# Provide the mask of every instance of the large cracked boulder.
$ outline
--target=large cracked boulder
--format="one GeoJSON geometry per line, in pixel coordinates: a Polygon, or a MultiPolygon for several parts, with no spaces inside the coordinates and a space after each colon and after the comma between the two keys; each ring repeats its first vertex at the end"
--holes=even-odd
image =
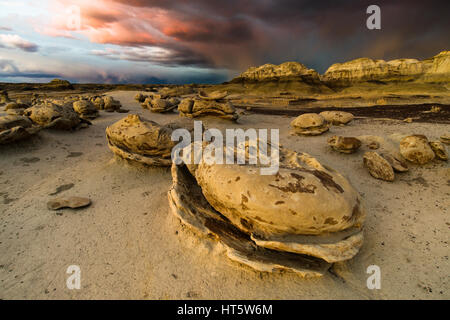
{"type": "Polygon", "coordinates": [[[284,269],[296,272],[306,277],[323,275],[332,263],[350,259],[356,255],[363,242],[362,228],[365,215],[358,193],[344,177],[335,171],[320,164],[318,160],[308,155],[280,148],[280,168],[276,175],[260,175],[260,165],[215,164],[202,159],[199,164],[172,164],[173,187],[168,194],[171,210],[183,222],[206,236],[213,235],[226,247],[228,258],[259,270],[268,272],[284,269]]]}
{"type": "Polygon", "coordinates": [[[306,135],[319,135],[329,130],[329,126],[325,119],[321,115],[314,113],[308,113],[300,115],[291,122],[292,132],[293,134],[306,135]]]}
{"type": "Polygon", "coordinates": [[[99,114],[98,110],[91,101],[85,100],[78,100],[80,101],[75,101],[73,104],[73,108],[75,112],[77,112],[82,119],[91,120],[96,118],[100,115],[99,114]]]}
{"type": "Polygon", "coordinates": [[[160,125],[155,122],[147,120],[136,115],[130,115],[109,126],[106,130],[106,134],[110,150],[117,156],[123,159],[149,166],[171,166],[171,149],[175,146],[175,142],[171,140],[171,135],[174,127],[160,125]]]}
{"type": "Polygon", "coordinates": [[[429,162],[435,158],[435,154],[431,148],[428,140],[426,136],[422,135],[413,135],[403,138],[400,142],[400,152],[403,157],[407,160],[414,163],[422,165],[429,162]]]}
{"type": "Polygon", "coordinates": [[[74,129],[78,127],[82,121],[81,119],[71,106],[62,106],[51,103],[46,103],[44,104],[36,105],[32,107],[25,110],[24,115],[30,118],[34,123],[39,125],[45,128],[49,128],[63,130],[69,130],[74,129]]]}
{"type": "Polygon", "coordinates": [[[31,120],[24,116],[18,116],[8,115],[0,117],[0,144],[6,144],[11,143],[17,141],[26,139],[35,134],[40,130],[40,127],[33,124],[31,120]]]}

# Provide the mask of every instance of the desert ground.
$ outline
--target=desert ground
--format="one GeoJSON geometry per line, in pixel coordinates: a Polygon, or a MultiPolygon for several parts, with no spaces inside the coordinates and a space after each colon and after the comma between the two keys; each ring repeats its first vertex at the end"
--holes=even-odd
{"type": "MultiPolygon", "coordinates": [[[[396,175],[394,183],[373,179],[363,165],[362,154],[369,150],[364,146],[355,154],[343,154],[332,150],[326,143],[331,135],[353,136],[376,135],[385,137],[414,134],[423,134],[434,141],[449,130],[449,122],[426,119],[409,123],[374,114],[358,116],[347,126],[334,126],[325,134],[313,137],[293,136],[289,134],[289,125],[295,116],[291,114],[264,114],[245,110],[236,123],[214,118],[201,119],[207,127],[224,128],[279,128],[281,145],[293,150],[310,154],[347,177],[362,197],[366,213],[364,246],[352,260],[336,264],[321,278],[304,279],[291,272],[262,273],[229,260],[215,240],[200,237],[170,212],[167,197],[172,182],[170,169],[137,167],[116,159],[108,148],[105,133],[106,127],[123,118],[126,114],[101,112],[88,128],[73,132],[44,130],[32,139],[0,147],[0,299],[321,299],[450,299],[449,231],[450,227],[450,169],[447,162],[435,160],[423,166],[411,165],[408,172],[396,175]],[[50,211],[46,205],[59,186],[71,185],[57,195],[90,197],[92,204],[85,209],[50,211]],[[69,290],[66,286],[66,268],[77,264],[81,269],[81,290],[69,290]],[[368,290],[366,268],[377,264],[381,270],[381,290],[368,290]]],[[[138,91],[113,91],[107,93],[122,103],[123,108],[163,125],[180,119],[176,113],[156,114],[142,108],[133,98],[138,91]]]]}

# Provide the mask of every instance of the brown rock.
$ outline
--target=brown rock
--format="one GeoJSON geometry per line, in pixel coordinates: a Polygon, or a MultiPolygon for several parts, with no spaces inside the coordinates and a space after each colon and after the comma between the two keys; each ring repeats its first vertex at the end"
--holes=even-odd
{"type": "Polygon", "coordinates": [[[106,130],[108,145],[111,151],[116,155],[124,159],[150,166],[170,166],[172,162],[171,159],[171,151],[176,142],[171,141],[172,128],[160,125],[155,122],[144,119],[136,115],[130,115],[109,126],[106,130]]]}
{"type": "Polygon", "coordinates": [[[335,171],[324,167],[315,159],[308,155],[281,148],[280,153],[281,164],[277,175],[260,175],[259,165],[229,165],[209,164],[203,160],[197,165],[172,165],[173,186],[169,193],[169,202],[173,212],[185,223],[205,234],[214,234],[226,246],[228,256],[232,259],[262,271],[272,271],[278,268],[291,270],[306,275],[322,275],[324,263],[347,260],[356,255],[362,244],[363,236],[361,231],[365,213],[361,205],[359,195],[345,178],[335,171]],[[304,259],[311,263],[308,267],[304,259]]]}
{"type": "Polygon", "coordinates": [[[358,139],[353,137],[334,136],[328,139],[328,143],[333,149],[342,153],[346,153],[348,154],[356,152],[360,147],[362,142],[358,139]]]}
{"type": "Polygon", "coordinates": [[[290,125],[294,129],[291,131],[295,134],[308,135],[319,135],[329,130],[329,126],[323,117],[318,114],[314,113],[307,113],[299,116],[292,121],[290,125]]]}
{"type": "Polygon", "coordinates": [[[40,130],[40,126],[35,126],[27,117],[14,115],[9,115],[0,117],[0,144],[6,144],[11,143],[17,141],[26,139],[35,134],[40,130]]]}
{"type": "Polygon", "coordinates": [[[429,142],[431,148],[433,151],[437,159],[445,161],[449,160],[448,159],[448,154],[446,150],[446,147],[439,141],[429,142]]]}
{"type": "Polygon", "coordinates": [[[324,117],[327,122],[334,125],[343,125],[347,124],[353,120],[354,118],[353,114],[349,113],[350,112],[336,111],[324,111],[319,114],[323,117],[324,117]]]}
{"type": "Polygon", "coordinates": [[[90,199],[86,198],[78,197],[70,197],[66,198],[59,198],[53,199],[47,202],[47,206],[49,210],[57,210],[65,208],[70,208],[74,209],[86,207],[90,205],[91,203],[90,199]]]}
{"type": "Polygon", "coordinates": [[[450,132],[448,133],[446,133],[440,136],[440,141],[445,144],[450,144],[450,132]]]}
{"type": "Polygon", "coordinates": [[[434,159],[435,155],[429,144],[428,140],[425,136],[421,135],[411,135],[413,136],[408,136],[404,138],[400,141],[400,153],[405,159],[414,163],[423,165],[434,159]]]}
{"type": "Polygon", "coordinates": [[[380,179],[386,181],[394,181],[395,176],[394,171],[392,167],[386,159],[385,159],[376,152],[366,152],[363,157],[363,161],[369,172],[374,178],[380,179]]]}

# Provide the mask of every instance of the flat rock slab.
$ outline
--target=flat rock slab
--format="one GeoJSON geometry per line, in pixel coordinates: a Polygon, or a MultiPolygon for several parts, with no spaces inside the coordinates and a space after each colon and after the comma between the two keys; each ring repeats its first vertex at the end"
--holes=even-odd
{"type": "Polygon", "coordinates": [[[69,197],[67,198],[56,198],[51,200],[47,202],[47,205],[48,209],[53,210],[57,210],[65,208],[70,208],[74,209],[86,207],[90,205],[92,201],[88,198],[78,197],[69,197]]]}

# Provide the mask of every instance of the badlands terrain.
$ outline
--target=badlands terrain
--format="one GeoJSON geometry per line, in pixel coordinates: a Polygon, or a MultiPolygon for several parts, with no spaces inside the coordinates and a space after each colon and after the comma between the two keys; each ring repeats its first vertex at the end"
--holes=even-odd
{"type": "MultiPolygon", "coordinates": [[[[450,279],[449,245],[450,171],[448,162],[429,149],[428,142],[438,142],[445,154],[448,150],[450,123],[450,52],[446,51],[426,60],[405,59],[386,61],[364,58],[331,66],[324,75],[295,62],[251,68],[229,82],[214,86],[200,85],[171,86],[151,85],[78,85],[59,80],[46,84],[0,84],[2,95],[0,117],[25,117],[17,131],[11,131],[0,148],[0,299],[96,299],[450,299],[450,279]],[[342,184],[353,198],[347,202],[361,203],[365,213],[362,246],[356,245],[350,259],[330,263],[319,275],[309,276],[283,267],[260,271],[257,264],[247,264],[229,258],[227,247],[230,243],[220,241],[220,231],[205,235],[186,223],[176,214],[168,192],[173,190],[173,169],[166,165],[166,145],[160,145],[156,154],[149,156],[128,145],[127,127],[113,125],[130,116],[132,141],[140,133],[133,130],[133,123],[148,120],[170,129],[174,123],[188,129],[194,120],[202,120],[205,128],[230,129],[236,128],[279,129],[281,146],[298,154],[307,153],[323,165],[320,176],[327,172],[342,184]],[[424,161],[415,161],[400,148],[411,135],[426,137],[425,145],[430,156],[424,161]],[[389,163],[374,173],[367,164],[368,152],[378,152],[385,157],[394,156],[409,169],[405,172],[394,171],[389,163]],[[52,199],[79,197],[90,200],[77,209],[67,208],[52,210],[52,199]],[[70,290],[66,287],[67,269],[71,264],[81,267],[81,290],[70,290]],[[366,269],[372,265],[380,266],[381,289],[368,290],[366,269]],[[336,123],[319,114],[324,111],[342,111],[353,114],[346,123],[336,123]],[[356,138],[350,153],[338,152],[336,136],[356,138]],[[318,114],[310,117],[325,122],[312,126],[302,126],[306,119],[296,117],[311,113],[318,114]],[[58,116],[46,117],[47,113],[57,112],[58,116]],[[303,135],[311,130],[315,135],[303,135]]],[[[247,231],[245,225],[237,225],[240,230],[247,231]]]]}

